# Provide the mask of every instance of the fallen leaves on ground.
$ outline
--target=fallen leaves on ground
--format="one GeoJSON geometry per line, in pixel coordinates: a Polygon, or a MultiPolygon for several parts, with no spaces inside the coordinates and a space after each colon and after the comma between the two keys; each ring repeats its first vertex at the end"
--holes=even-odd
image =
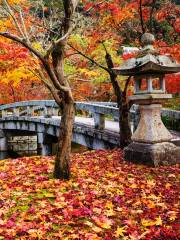
{"type": "Polygon", "coordinates": [[[78,154],[72,154],[72,175],[70,181],[57,180],[52,178],[54,159],[51,157],[28,157],[12,160],[6,160],[0,161],[0,239],[10,240],[13,239],[59,239],[66,240],[70,239],[91,240],[112,240],[116,239],[131,240],[138,240],[142,239],[151,240],[175,240],[180,238],[178,219],[178,183],[179,171],[177,166],[153,168],[127,163],[123,161],[122,152],[118,150],[108,151],[99,150],[78,154]]]}

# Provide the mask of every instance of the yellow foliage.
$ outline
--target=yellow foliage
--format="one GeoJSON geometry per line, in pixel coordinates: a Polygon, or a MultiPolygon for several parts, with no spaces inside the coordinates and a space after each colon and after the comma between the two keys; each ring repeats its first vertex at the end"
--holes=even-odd
{"type": "Polygon", "coordinates": [[[91,70],[83,69],[79,69],[79,71],[80,73],[85,75],[87,77],[92,78],[97,76],[100,74],[98,72],[91,70]]]}
{"type": "Polygon", "coordinates": [[[39,51],[43,51],[43,49],[40,43],[38,42],[34,42],[32,45],[35,49],[39,51]]]}
{"type": "Polygon", "coordinates": [[[162,220],[160,216],[156,218],[155,225],[157,226],[161,226],[162,224],[162,220]]]}
{"type": "Polygon", "coordinates": [[[155,226],[155,225],[158,226],[162,225],[162,220],[160,216],[158,217],[154,220],[155,221],[148,219],[143,219],[142,218],[141,223],[144,227],[155,226]]]}
{"type": "MultiPolygon", "coordinates": [[[[9,5],[14,5],[21,4],[27,2],[24,0],[8,0],[9,5]]],[[[0,0],[0,4],[3,4],[3,0],[0,0]]]]}
{"type": "Polygon", "coordinates": [[[7,73],[0,77],[0,82],[5,82],[3,83],[10,84],[8,83],[12,82],[14,87],[18,86],[19,83],[23,80],[32,80],[30,81],[35,80],[36,82],[37,78],[36,76],[35,76],[24,67],[22,65],[22,67],[15,69],[14,69],[11,71],[7,71],[7,73]]]}
{"type": "Polygon", "coordinates": [[[170,221],[175,221],[173,220],[177,219],[177,213],[174,211],[169,211],[168,213],[170,221]]]}
{"type": "Polygon", "coordinates": [[[106,217],[100,217],[102,218],[94,217],[93,219],[98,226],[104,229],[111,229],[112,223],[113,223],[112,220],[106,217]]]}
{"type": "Polygon", "coordinates": [[[123,237],[124,235],[124,233],[126,233],[125,227],[118,227],[115,233],[116,238],[117,237],[121,237],[119,236],[123,237]]]}

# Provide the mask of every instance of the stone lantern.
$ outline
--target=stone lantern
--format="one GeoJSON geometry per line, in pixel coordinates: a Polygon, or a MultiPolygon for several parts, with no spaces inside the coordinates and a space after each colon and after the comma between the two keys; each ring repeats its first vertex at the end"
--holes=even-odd
{"type": "Polygon", "coordinates": [[[125,159],[129,161],[146,164],[151,166],[168,165],[176,164],[180,159],[180,147],[178,147],[171,142],[172,136],[163,123],[161,119],[161,110],[163,102],[172,97],[171,94],[166,94],[164,74],[176,73],[180,71],[180,64],[177,64],[169,55],[159,55],[158,51],[154,49],[153,44],[155,39],[153,35],[149,33],[144,33],[141,39],[141,42],[144,48],[138,52],[137,57],[127,60],[121,67],[112,69],[119,75],[134,76],[135,94],[128,98],[130,102],[140,105],[140,122],[135,132],[132,137],[132,142],[125,150],[125,159]]]}

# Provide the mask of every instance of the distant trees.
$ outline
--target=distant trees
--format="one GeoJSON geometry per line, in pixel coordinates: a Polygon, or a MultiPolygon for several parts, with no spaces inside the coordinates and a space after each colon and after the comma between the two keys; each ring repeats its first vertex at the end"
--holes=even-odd
{"type": "Polygon", "coordinates": [[[31,58],[29,52],[26,48],[21,47],[17,43],[9,41],[4,41],[4,37],[0,37],[0,104],[26,100],[31,99],[38,99],[47,98],[51,96],[43,85],[41,81],[33,72],[34,71],[33,66],[34,65],[32,56],[31,58]]]}

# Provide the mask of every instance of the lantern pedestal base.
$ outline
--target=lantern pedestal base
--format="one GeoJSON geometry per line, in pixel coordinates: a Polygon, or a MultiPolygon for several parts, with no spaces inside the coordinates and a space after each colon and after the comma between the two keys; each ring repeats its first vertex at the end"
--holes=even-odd
{"type": "Polygon", "coordinates": [[[125,160],[130,161],[134,163],[142,164],[150,166],[155,167],[163,165],[163,166],[172,165],[179,163],[180,163],[180,147],[178,147],[172,143],[168,142],[164,142],[152,144],[141,143],[137,142],[132,142],[129,146],[124,149],[125,155],[125,160]]]}
{"type": "Polygon", "coordinates": [[[136,130],[132,136],[132,141],[137,142],[147,143],[150,144],[164,142],[170,142],[172,138],[172,136],[168,130],[164,125],[161,119],[161,111],[162,105],[160,104],[151,104],[147,105],[140,105],[140,120],[138,126],[136,130]]]}

